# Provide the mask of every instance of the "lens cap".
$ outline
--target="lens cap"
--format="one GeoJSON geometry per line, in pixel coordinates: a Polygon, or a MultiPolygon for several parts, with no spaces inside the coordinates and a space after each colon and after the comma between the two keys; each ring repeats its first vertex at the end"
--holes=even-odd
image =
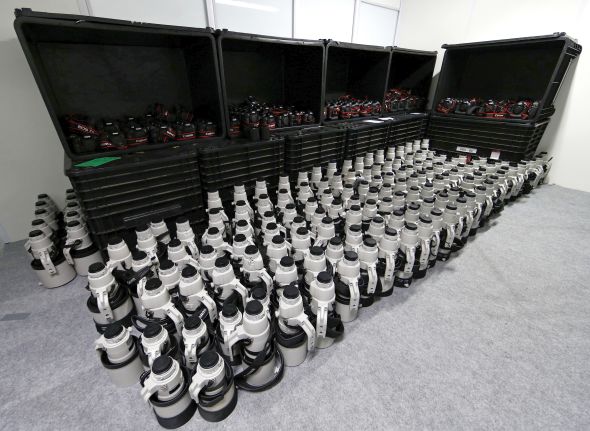
{"type": "Polygon", "coordinates": [[[283,296],[288,299],[294,299],[298,297],[299,295],[299,289],[294,285],[290,285],[286,287],[285,287],[283,291],[283,296]]]}
{"type": "Polygon", "coordinates": [[[147,258],[147,254],[143,251],[139,250],[135,250],[132,254],[132,259],[136,261],[139,261],[144,259],[147,258]]]}
{"type": "MultiPolygon", "coordinates": [[[[248,245],[245,249],[245,254],[248,255],[254,255],[258,253],[258,248],[254,245],[250,244],[252,245],[248,245]]],[[[219,259],[215,262],[217,266],[217,262],[219,259]]],[[[226,265],[229,264],[229,259],[228,262],[226,265]]],[[[226,260],[228,259],[226,258],[225,258],[226,260]]]]}
{"type": "Polygon", "coordinates": [[[257,287],[252,290],[251,297],[256,300],[261,301],[265,299],[267,295],[267,291],[266,288],[261,287],[257,287]]]}
{"type": "Polygon", "coordinates": [[[146,224],[142,224],[136,228],[136,232],[142,232],[146,231],[150,229],[148,225],[146,224]]]}
{"type": "Polygon", "coordinates": [[[170,241],[168,244],[168,248],[174,248],[182,246],[182,242],[177,238],[175,238],[171,240],[170,241]]]}
{"type": "Polygon", "coordinates": [[[332,245],[336,246],[340,246],[342,243],[342,241],[340,237],[338,236],[334,236],[336,237],[331,238],[329,242],[332,245]]]}
{"type": "Polygon", "coordinates": [[[433,208],[431,211],[431,215],[436,216],[442,216],[442,212],[441,210],[437,208],[433,208]]]}
{"type": "Polygon", "coordinates": [[[101,262],[96,262],[92,264],[91,264],[88,269],[89,273],[96,273],[100,272],[105,269],[105,265],[101,262]]]}
{"type": "Polygon", "coordinates": [[[305,235],[309,232],[308,231],[305,227],[299,227],[296,231],[297,234],[300,235],[305,235]]]}
{"type": "Polygon", "coordinates": [[[171,369],[173,365],[173,359],[166,355],[163,355],[156,358],[153,363],[151,369],[154,374],[160,375],[171,369]]]}
{"type": "Polygon", "coordinates": [[[194,267],[191,265],[186,265],[183,269],[181,273],[181,276],[184,278],[190,278],[198,274],[198,270],[194,267]]]}
{"type": "Polygon", "coordinates": [[[232,317],[238,314],[238,309],[235,303],[230,301],[226,301],[223,303],[222,310],[222,314],[226,317],[232,317]]]}
{"type": "Polygon", "coordinates": [[[157,289],[162,286],[162,283],[160,279],[156,278],[150,278],[152,279],[148,279],[145,286],[145,290],[150,291],[156,290],[157,289]]]}
{"type": "Polygon", "coordinates": [[[161,260],[159,266],[160,270],[168,270],[173,268],[174,264],[173,262],[168,259],[163,259],[165,260],[161,260]]]}
{"type": "Polygon", "coordinates": [[[385,230],[385,235],[390,236],[397,236],[397,230],[390,227],[386,227],[385,230]]]}
{"type": "Polygon", "coordinates": [[[200,318],[197,314],[194,314],[186,319],[185,318],[184,327],[185,329],[190,330],[198,328],[201,324],[202,320],[200,318]]]}
{"type": "Polygon", "coordinates": [[[219,257],[221,258],[217,258],[215,262],[215,267],[218,268],[223,268],[227,267],[230,263],[228,258],[226,257],[219,257]]]}
{"type": "Polygon", "coordinates": [[[202,368],[205,369],[210,369],[214,367],[217,363],[219,358],[219,354],[214,351],[210,350],[203,353],[203,354],[199,359],[198,365],[202,368]]]}
{"type": "Polygon", "coordinates": [[[212,246],[207,244],[208,245],[203,245],[201,249],[201,254],[209,254],[214,253],[215,250],[214,249],[212,246]]]}
{"type": "Polygon", "coordinates": [[[246,305],[245,311],[248,315],[253,316],[260,315],[263,311],[263,307],[261,303],[257,300],[251,300],[253,301],[249,301],[246,305]]]}
{"type": "Polygon", "coordinates": [[[331,282],[332,278],[330,274],[326,271],[321,271],[317,276],[317,280],[321,283],[322,283],[326,284],[331,282]]]}
{"type": "Polygon", "coordinates": [[[104,333],[104,337],[107,339],[112,339],[121,334],[124,330],[124,326],[120,323],[113,323],[108,325],[104,333]]]}
{"type": "Polygon", "coordinates": [[[346,251],[344,254],[344,259],[351,262],[354,262],[358,260],[358,256],[356,252],[352,251],[346,251]]]}
{"type": "Polygon", "coordinates": [[[432,223],[431,217],[425,214],[421,214],[419,218],[420,222],[425,223],[423,224],[428,224],[432,223]]]}
{"type": "Polygon", "coordinates": [[[160,324],[154,323],[150,323],[144,328],[143,332],[143,336],[147,338],[153,338],[160,334],[163,329],[163,328],[160,324]]]}
{"type": "Polygon", "coordinates": [[[280,265],[284,267],[290,267],[294,265],[294,261],[292,257],[288,256],[283,256],[280,261],[280,265]]]}
{"type": "Polygon", "coordinates": [[[29,237],[31,238],[42,235],[44,233],[40,230],[36,229],[29,232],[29,237]]]}
{"type": "Polygon", "coordinates": [[[310,254],[314,256],[320,256],[323,254],[323,250],[321,247],[317,246],[311,246],[309,250],[310,254]]]}

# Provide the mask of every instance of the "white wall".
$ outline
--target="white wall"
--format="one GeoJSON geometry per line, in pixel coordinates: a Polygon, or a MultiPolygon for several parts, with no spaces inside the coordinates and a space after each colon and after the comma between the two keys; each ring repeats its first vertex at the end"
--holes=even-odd
{"type": "Polygon", "coordinates": [[[291,0],[213,0],[214,7],[213,11],[215,27],[221,29],[227,29],[240,32],[253,33],[283,37],[292,37],[293,9],[293,4],[291,0]]]}
{"type": "Polygon", "coordinates": [[[586,0],[562,0],[558,2],[533,0],[496,0],[492,2],[473,0],[442,1],[438,0],[404,0],[401,7],[396,40],[397,46],[439,51],[435,73],[439,71],[444,52],[440,47],[444,43],[456,43],[548,34],[558,31],[563,31],[576,38],[585,48],[575,64],[575,70],[571,70],[555,102],[557,112],[553,117],[539,148],[548,150],[555,158],[549,181],[564,186],[590,192],[590,177],[578,174],[585,171],[585,161],[590,158],[590,146],[586,143],[590,135],[590,122],[585,117],[587,110],[587,99],[590,95],[590,56],[587,51],[590,47],[590,3],[586,0]]]}
{"type": "Polygon", "coordinates": [[[338,41],[351,42],[354,18],[355,4],[355,0],[294,0],[294,38],[312,39],[331,38],[338,41]]]}
{"type": "Polygon", "coordinates": [[[86,0],[81,4],[86,6],[84,12],[93,16],[136,21],[142,22],[193,27],[207,27],[207,17],[205,3],[203,0],[168,0],[164,1],[158,0],[86,0]]]}
{"type": "Polygon", "coordinates": [[[325,39],[385,46],[393,44],[401,0],[170,0],[166,2],[159,0],[80,0],[80,3],[89,15],[137,21],[199,27],[207,26],[234,31],[284,37],[291,37],[309,39],[325,39]]]}
{"type": "Polygon", "coordinates": [[[25,5],[35,10],[79,14],[77,0],[54,0],[50,1],[36,0],[1,0],[0,5],[0,55],[2,67],[0,82],[0,172],[0,241],[18,240],[24,238],[28,233],[33,214],[35,198],[37,194],[44,192],[49,194],[59,205],[63,205],[65,189],[69,187],[69,183],[63,172],[63,151],[56,133],[13,28],[14,9],[25,5]]]}

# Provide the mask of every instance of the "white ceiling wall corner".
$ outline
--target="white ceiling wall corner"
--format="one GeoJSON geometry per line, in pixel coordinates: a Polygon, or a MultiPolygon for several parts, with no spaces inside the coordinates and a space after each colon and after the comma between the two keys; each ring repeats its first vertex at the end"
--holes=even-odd
{"type": "Polygon", "coordinates": [[[90,12],[93,16],[127,20],[133,21],[202,28],[208,25],[206,5],[204,0],[168,0],[164,1],[158,0],[86,0],[90,12]]]}
{"type": "Polygon", "coordinates": [[[355,0],[294,0],[294,37],[313,40],[318,39],[331,39],[344,42],[351,42],[355,0]]]}
{"type": "Polygon", "coordinates": [[[216,27],[219,29],[227,29],[233,31],[283,37],[292,37],[293,33],[293,0],[214,0],[214,11],[216,27]]]}

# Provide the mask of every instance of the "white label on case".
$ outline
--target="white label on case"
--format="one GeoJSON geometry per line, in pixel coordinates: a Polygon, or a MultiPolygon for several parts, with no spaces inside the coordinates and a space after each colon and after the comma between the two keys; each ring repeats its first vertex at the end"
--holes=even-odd
{"type": "Polygon", "coordinates": [[[468,147],[458,146],[456,147],[456,151],[469,153],[474,154],[477,152],[477,149],[468,147]]]}

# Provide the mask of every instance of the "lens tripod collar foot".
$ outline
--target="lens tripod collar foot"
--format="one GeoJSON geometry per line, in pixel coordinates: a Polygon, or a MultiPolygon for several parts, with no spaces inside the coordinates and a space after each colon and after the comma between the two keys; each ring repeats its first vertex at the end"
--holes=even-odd
{"type": "Polygon", "coordinates": [[[298,316],[287,319],[286,324],[293,326],[300,326],[304,330],[306,334],[308,339],[308,343],[307,347],[308,351],[314,351],[315,347],[316,330],[309,320],[305,313],[302,313],[298,316]]]}

